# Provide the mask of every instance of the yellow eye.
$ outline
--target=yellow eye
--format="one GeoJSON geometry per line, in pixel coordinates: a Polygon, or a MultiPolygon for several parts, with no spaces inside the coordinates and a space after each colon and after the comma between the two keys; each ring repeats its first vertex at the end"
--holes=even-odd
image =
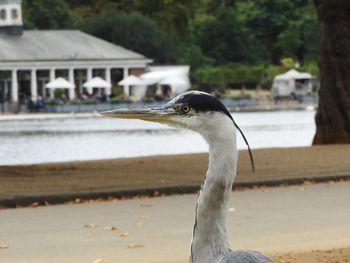
{"type": "Polygon", "coordinates": [[[186,114],[189,113],[191,109],[188,105],[184,105],[183,107],[182,105],[182,112],[186,114]]]}

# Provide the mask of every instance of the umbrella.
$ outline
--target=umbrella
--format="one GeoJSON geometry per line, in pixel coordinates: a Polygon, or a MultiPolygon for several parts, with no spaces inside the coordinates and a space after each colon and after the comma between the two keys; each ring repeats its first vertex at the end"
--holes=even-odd
{"type": "Polygon", "coordinates": [[[112,84],[103,79],[99,77],[96,77],[88,81],[83,84],[83,87],[90,89],[95,88],[111,88],[112,84]]]}
{"type": "Polygon", "coordinates": [[[143,81],[139,78],[138,77],[133,75],[130,75],[126,77],[122,80],[118,82],[118,84],[123,86],[127,86],[131,85],[129,86],[145,85],[144,81],[143,81]]]}
{"type": "Polygon", "coordinates": [[[189,82],[186,76],[184,77],[169,77],[162,79],[159,83],[159,84],[164,85],[171,85],[169,86],[176,85],[188,85],[189,83],[189,82]]]}
{"type": "Polygon", "coordinates": [[[60,77],[56,79],[52,81],[51,81],[45,85],[46,88],[55,89],[61,88],[66,89],[71,89],[75,88],[75,85],[72,83],[61,77],[60,77]]]}

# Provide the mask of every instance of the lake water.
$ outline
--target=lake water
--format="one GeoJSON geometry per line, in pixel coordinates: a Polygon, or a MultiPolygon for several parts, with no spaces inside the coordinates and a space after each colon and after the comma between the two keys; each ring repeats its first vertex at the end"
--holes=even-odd
{"type": "MultiPolygon", "coordinates": [[[[82,119],[56,119],[34,120],[12,120],[0,121],[0,165],[6,165],[40,163],[69,161],[76,160],[90,160],[126,157],[145,156],[163,154],[173,154],[205,152],[208,148],[203,139],[196,133],[184,130],[180,130],[157,124],[135,120],[131,120],[96,118],[84,118],[82,119]]],[[[252,149],[276,147],[310,146],[315,132],[314,116],[316,111],[308,111],[290,111],[233,113],[234,118],[245,134],[250,144],[252,149]]],[[[238,149],[246,149],[244,141],[238,136],[238,149]]]]}

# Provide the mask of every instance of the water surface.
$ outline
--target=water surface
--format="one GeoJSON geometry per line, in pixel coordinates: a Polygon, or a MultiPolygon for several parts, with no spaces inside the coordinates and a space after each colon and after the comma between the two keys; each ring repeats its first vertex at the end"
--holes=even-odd
{"type": "MultiPolygon", "coordinates": [[[[195,153],[207,151],[208,147],[202,138],[197,134],[190,131],[171,128],[158,124],[134,120],[95,118],[86,118],[82,119],[57,119],[35,120],[16,120],[0,121],[0,165],[11,164],[23,164],[70,161],[75,160],[88,160],[168,154],[195,153]]],[[[244,132],[250,144],[252,149],[260,148],[281,147],[310,146],[315,132],[314,111],[279,111],[275,112],[233,113],[233,117],[244,132]]],[[[238,135],[238,149],[246,149],[244,141],[238,135]]]]}

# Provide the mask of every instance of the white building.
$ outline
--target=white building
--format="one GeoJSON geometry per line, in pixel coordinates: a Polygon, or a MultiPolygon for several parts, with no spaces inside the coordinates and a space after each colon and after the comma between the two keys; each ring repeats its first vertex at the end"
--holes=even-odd
{"type": "Polygon", "coordinates": [[[34,100],[40,95],[45,98],[48,92],[45,88],[46,83],[62,76],[72,83],[76,85],[75,89],[69,89],[69,99],[73,99],[85,92],[82,84],[96,76],[100,77],[109,82],[116,83],[127,76],[132,75],[138,76],[145,72],[145,67],[153,61],[142,55],[92,36],[77,30],[23,30],[21,0],[0,0],[0,95],[15,103],[25,97],[30,97],[34,100]]]}

